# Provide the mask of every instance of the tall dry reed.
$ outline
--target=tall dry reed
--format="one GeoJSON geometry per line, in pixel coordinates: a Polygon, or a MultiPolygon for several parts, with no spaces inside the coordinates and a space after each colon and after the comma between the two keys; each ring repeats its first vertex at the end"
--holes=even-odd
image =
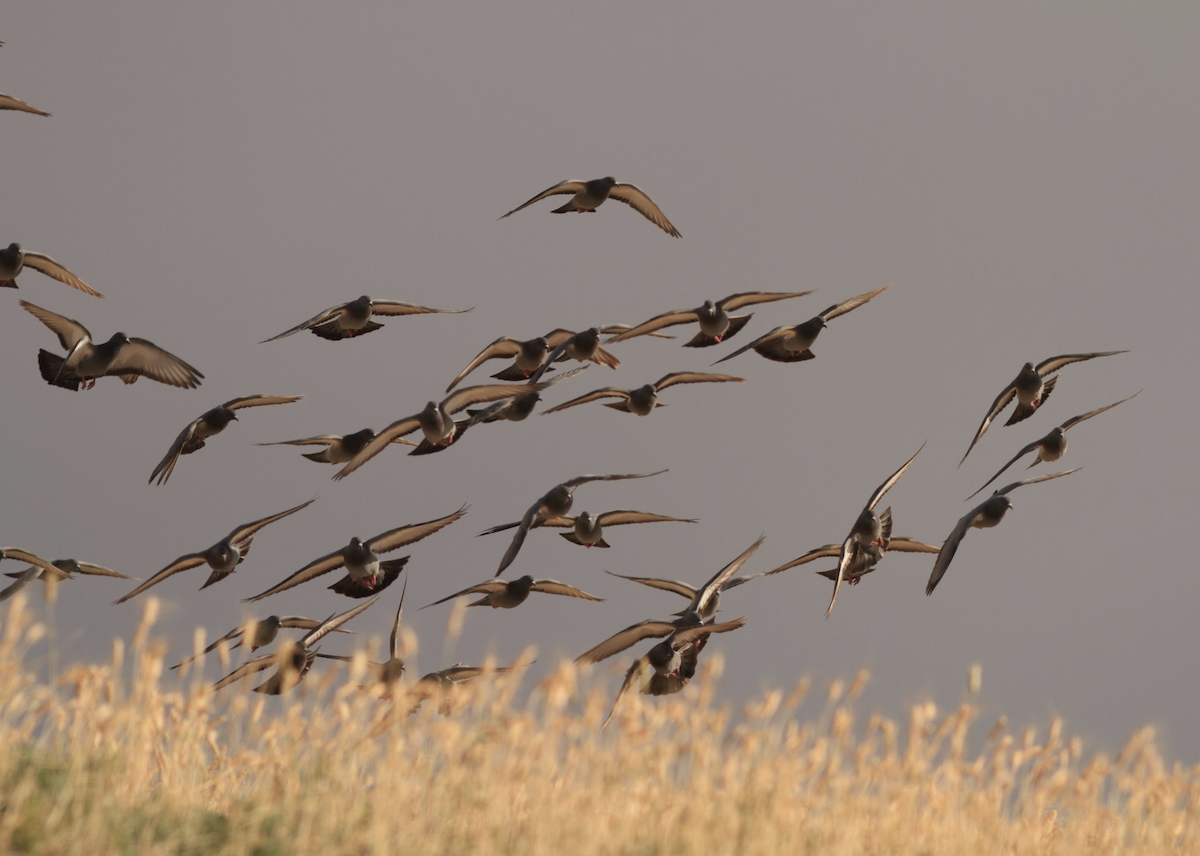
{"type": "Polygon", "coordinates": [[[516,696],[520,677],[486,677],[447,701],[453,713],[440,716],[436,700],[370,738],[389,705],[356,689],[363,668],[315,670],[293,694],[273,699],[235,688],[213,695],[197,676],[164,676],[163,646],[151,637],[152,605],[127,649],[117,640],[108,664],[67,666],[54,686],[40,683],[22,661],[26,650],[46,635],[17,598],[0,632],[0,851],[45,854],[538,854],[924,854],[1200,854],[1198,770],[1162,761],[1149,728],[1135,735],[1116,757],[1083,757],[1080,740],[1065,737],[1057,720],[1043,732],[1008,733],[1001,722],[988,733],[976,728],[976,708],[966,705],[942,715],[931,703],[915,707],[904,724],[875,715],[860,723],[853,704],[867,677],[833,685],[814,722],[796,716],[808,686],[768,693],[734,716],[717,692],[718,656],[687,691],[675,697],[648,700],[630,693],[607,731],[598,731],[616,686],[608,671],[586,676],[565,663],[526,695],[516,696]]]}

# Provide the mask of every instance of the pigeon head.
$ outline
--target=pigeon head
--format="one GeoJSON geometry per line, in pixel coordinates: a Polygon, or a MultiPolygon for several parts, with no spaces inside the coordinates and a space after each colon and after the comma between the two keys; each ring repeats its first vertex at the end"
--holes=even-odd
{"type": "Polygon", "coordinates": [[[534,583],[534,578],[530,575],[523,575],[522,577],[515,579],[509,583],[510,589],[520,593],[527,593],[531,590],[534,583]]]}

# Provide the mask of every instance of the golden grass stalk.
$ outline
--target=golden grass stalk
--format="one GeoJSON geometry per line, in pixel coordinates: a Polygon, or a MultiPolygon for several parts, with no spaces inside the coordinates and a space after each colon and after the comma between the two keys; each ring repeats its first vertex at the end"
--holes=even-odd
{"type": "Polygon", "coordinates": [[[411,718],[396,717],[378,738],[367,739],[389,704],[356,689],[362,668],[317,669],[291,694],[272,699],[233,688],[215,695],[193,677],[163,672],[163,646],[153,639],[150,606],[127,654],[119,641],[106,664],[69,666],[55,688],[40,682],[23,663],[24,652],[45,634],[16,597],[0,635],[0,852],[38,853],[223,854],[705,854],[1121,854],[1200,853],[1200,770],[1164,763],[1149,728],[1136,733],[1116,757],[1083,757],[1081,741],[1063,736],[1061,722],[1014,736],[1001,723],[989,734],[971,732],[978,712],[970,703],[942,714],[929,702],[911,710],[907,727],[877,714],[860,726],[853,704],[869,676],[834,686],[814,722],[799,715],[809,684],[764,693],[736,716],[717,691],[718,657],[712,656],[692,686],[677,696],[654,699],[629,694],[607,732],[598,731],[616,685],[610,672],[582,673],[562,662],[525,697],[517,695],[521,674],[483,679],[456,691],[445,717],[433,699],[411,718]]]}

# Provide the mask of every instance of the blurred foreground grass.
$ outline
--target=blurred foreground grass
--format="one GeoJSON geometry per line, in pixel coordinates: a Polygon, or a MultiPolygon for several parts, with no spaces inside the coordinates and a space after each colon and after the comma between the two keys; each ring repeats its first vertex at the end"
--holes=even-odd
{"type": "Polygon", "coordinates": [[[431,703],[374,739],[368,736],[389,705],[358,690],[356,670],[330,669],[310,675],[291,695],[270,699],[236,688],[212,696],[199,678],[164,677],[163,653],[143,620],[127,653],[118,640],[108,664],[68,667],[55,686],[41,685],[22,661],[23,652],[45,632],[16,600],[0,631],[0,853],[73,854],[554,854],[923,854],[1200,854],[1200,770],[1164,763],[1148,728],[1133,736],[1116,757],[1083,757],[1080,742],[1063,735],[1057,720],[1042,733],[1008,734],[1001,723],[970,731],[977,712],[969,704],[942,715],[930,704],[915,707],[904,724],[875,715],[860,723],[852,706],[866,675],[849,687],[835,682],[814,722],[796,718],[807,685],[766,694],[735,718],[715,693],[719,658],[680,696],[648,700],[630,693],[606,733],[599,730],[616,688],[606,670],[586,677],[566,663],[520,700],[514,696],[520,676],[483,678],[451,700],[449,717],[431,703]]]}

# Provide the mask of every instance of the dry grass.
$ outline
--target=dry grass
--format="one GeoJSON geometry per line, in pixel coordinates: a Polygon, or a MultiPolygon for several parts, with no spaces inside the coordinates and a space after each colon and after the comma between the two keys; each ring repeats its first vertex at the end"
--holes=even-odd
{"type": "Polygon", "coordinates": [[[143,621],[127,655],[118,641],[108,665],[70,667],[54,688],[39,684],[22,662],[22,652],[44,632],[17,603],[9,613],[0,640],[0,851],[51,854],[466,854],[852,854],[1200,854],[1200,770],[1164,765],[1148,728],[1134,736],[1117,757],[1081,757],[1080,741],[1063,737],[1057,721],[1044,733],[1007,734],[1002,726],[968,737],[976,712],[970,705],[940,716],[932,704],[916,707],[904,725],[876,716],[858,723],[852,704],[866,676],[847,689],[835,683],[816,722],[801,721],[794,715],[807,687],[772,693],[747,707],[736,725],[715,695],[717,663],[681,696],[651,700],[630,696],[606,733],[598,728],[610,705],[613,680],[592,680],[565,664],[524,699],[514,698],[517,681],[484,680],[458,700],[455,714],[440,717],[432,704],[375,740],[365,738],[387,705],[357,690],[343,669],[313,675],[292,695],[273,700],[239,690],[211,696],[198,679],[163,678],[163,657],[143,621]]]}

